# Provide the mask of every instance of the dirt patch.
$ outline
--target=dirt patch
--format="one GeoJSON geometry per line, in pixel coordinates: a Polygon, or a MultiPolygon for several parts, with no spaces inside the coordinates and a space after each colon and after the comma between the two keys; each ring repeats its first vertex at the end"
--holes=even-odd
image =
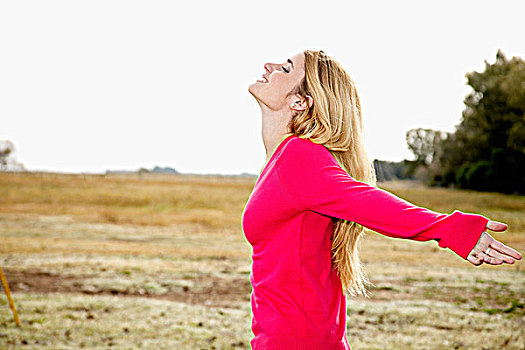
{"type": "Polygon", "coordinates": [[[118,290],[100,290],[86,291],[81,282],[83,278],[91,278],[95,275],[75,276],[62,276],[40,271],[27,271],[5,270],[6,275],[11,289],[14,293],[18,292],[31,293],[76,293],[98,295],[115,295],[133,297],[142,297],[176,301],[192,304],[196,304],[214,307],[233,307],[239,303],[244,303],[250,300],[251,286],[249,280],[238,278],[222,278],[206,276],[199,276],[192,279],[194,283],[194,287],[183,286],[178,290],[172,291],[162,294],[151,294],[146,291],[136,292],[129,292],[118,290]]]}

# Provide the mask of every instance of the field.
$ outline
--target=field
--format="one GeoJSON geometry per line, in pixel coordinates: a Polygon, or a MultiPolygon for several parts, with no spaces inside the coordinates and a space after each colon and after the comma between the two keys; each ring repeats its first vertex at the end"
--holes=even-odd
{"type": "MultiPolygon", "coordinates": [[[[0,173],[0,262],[9,282],[22,325],[16,328],[4,293],[0,294],[0,349],[250,349],[251,329],[250,286],[251,248],[242,233],[241,214],[255,182],[253,178],[209,176],[161,175],[83,175],[40,173],[0,173]]],[[[348,338],[353,350],[376,349],[525,349],[525,267],[523,259],[514,264],[474,266],[447,249],[440,249],[436,242],[417,242],[386,237],[368,230],[361,244],[361,255],[369,278],[374,284],[370,298],[348,296],[348,338]]],[[[382,182],[378,186],[420,206],[445,213],[458,209],[464,212],[478,213],[509,225],[508,231],[491,236],[525,254],[525,197],[440,188],[430,189],[410,182],[382,182]]]]}

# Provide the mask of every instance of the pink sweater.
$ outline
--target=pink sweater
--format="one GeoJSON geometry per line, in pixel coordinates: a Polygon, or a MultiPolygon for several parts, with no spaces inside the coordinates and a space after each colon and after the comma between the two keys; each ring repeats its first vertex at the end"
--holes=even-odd
{"type": "Polygon", "coordinates": [[[386,191],[356,180],[347,174],[328,150],[324,146],[293,135],[281,140],[258,178],[243,212],[242,227],[247,240],[253,246],[251,280],[252,331],[255,337],[250,341],[252,349],[351,350],[346,335],[346,300],[339,277],[331,266],[331,237],[333,233],[333,217],[349,220],[386,236],[421,241],[436,240],[441,248],[449,248],[464,260],[476,244],[489,220],[481,215],[464,213],[457,210],[450,215],[438,213],[412,204],[386,191]]]}

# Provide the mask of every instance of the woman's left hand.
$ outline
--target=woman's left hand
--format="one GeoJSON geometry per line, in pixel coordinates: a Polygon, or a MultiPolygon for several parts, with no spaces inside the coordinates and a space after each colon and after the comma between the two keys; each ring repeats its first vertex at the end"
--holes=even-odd
{"type": "Polygon", "coordinates": [[[489,221],[486,227],[476,245],[470,253],[467,258],[468,261],[477,266],[483,264],[484,262],[493,265],[499,265],[505,262],[506,263],[513,264],[515,260],[519,260],[523,257],[519,252],[507,246],[493,238],[486,230],[489,229],[497,232],[501,232],[506,230],[508,226],[504,223],[493,221],[489,221]]]}

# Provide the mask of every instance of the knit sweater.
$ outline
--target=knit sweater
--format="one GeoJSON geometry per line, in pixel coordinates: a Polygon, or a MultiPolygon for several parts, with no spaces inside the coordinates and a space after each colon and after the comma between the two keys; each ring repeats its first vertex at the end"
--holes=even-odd
{"type": "Polygon", "coordinates": [[[339,218],[355,222],[378,233],[391,237],[421,241],[436,240],[440,248],[448,248],[465,260],[476,244],[489,220],[481,215],[465,213],[456,210],[451,214],[444,214],[414,205],[386,191],[354,179],[342,168],[327,148],[310,140],[291,135],[281,140],[262,170],[243,211],[242,220],[242,229],[247,240],[253,248],[250,280],[252,287],[251,297],[253,338],[250,342],[253,350],[289,349],[314,350],[351,350],[346,335],[346,301],[341,282],[331,264],[331,242],[334,226],[333,218],[339,218]]]}

